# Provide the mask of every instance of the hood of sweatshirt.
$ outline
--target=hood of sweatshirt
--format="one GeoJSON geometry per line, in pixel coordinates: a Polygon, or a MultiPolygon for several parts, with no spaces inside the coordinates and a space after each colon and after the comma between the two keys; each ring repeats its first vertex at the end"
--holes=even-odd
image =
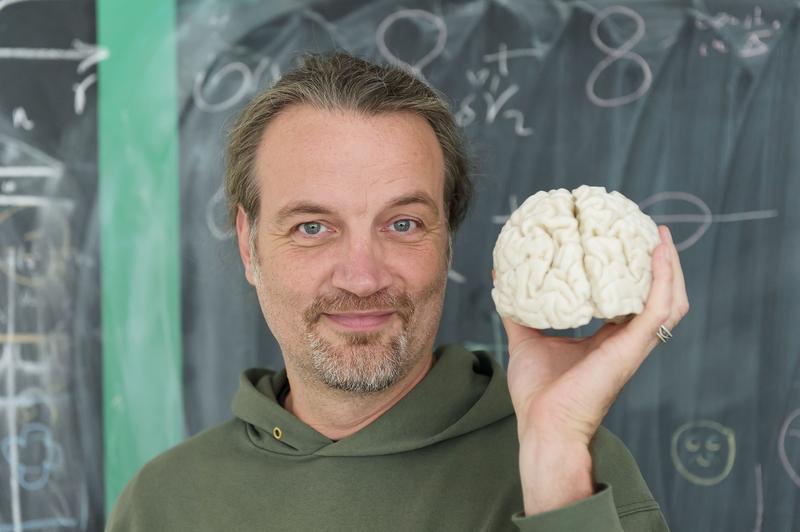
{"type": "Polygon", "coordinates": [[[402,399],[372,423],[352,435],[337,441],[331,440],[300,420],[280,405],[276,397],[287,384],[285,368],[277,372],[265,369],[249,369],[242,374],[239,389],[233,399],[232,409],[235,416],[246,423],[248,435],[253,444],[267,451],[286,455],[351,456],[372,456],[399,453],[424,447],[471,432],[514,415],[504,371],[491,355],[481,351],[471,352],[460,346],[442,346],[434,352],[436,361],[426,376],[402,399]]]}

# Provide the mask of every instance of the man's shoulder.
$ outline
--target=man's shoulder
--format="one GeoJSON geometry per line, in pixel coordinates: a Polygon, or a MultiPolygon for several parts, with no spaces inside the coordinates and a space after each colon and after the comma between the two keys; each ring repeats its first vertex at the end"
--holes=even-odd
{"type": "Polygon", "coordinates": [[[166,493],[174,493],[176,487],[187,488],[207,480],[209,474],[223,466],[224,461],[244,435],[245,426],[240,420],[232,419],[205,430],[187,439],[153,458],[144,465],[129,482],[126,491],[128,495],[137,497],[144,494],[156,497],[166,493]]]}
{"type": "Polygon", "coordinates": [[[246,429],[245,424],[234,418],[204,430],[186,439],[180,443],[158,455],[144,465],[140,472],[142,477],[147,478],[164,474],[186,474],[194,470],[200,469],[212,459],[219,460],[230,453],[237,441],[241,441],[246,429]]]}
{"type": "Polygon", "coordinates": [[[176,513],[199,511],[198,504],[202,504],[205,499],[197,494],[213,492],[209,483],[218,477],[218,473],[226,467],[227,458],[244,437],[245,426],[240,420],[232,419],[189,438],[152,459],[143,466],[128,483],[115,504],[107,525],[106,531],[161,530],[164,523],[172,523],[176,513]]]}

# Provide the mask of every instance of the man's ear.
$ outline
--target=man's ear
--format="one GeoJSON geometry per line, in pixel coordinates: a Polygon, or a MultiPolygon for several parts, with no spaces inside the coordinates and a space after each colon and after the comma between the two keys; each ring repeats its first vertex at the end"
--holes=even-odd
{"type": "Polygon", "coordinates": [[[244,266],[246,279],[251,285],[255,285],[255,281],[250,261],[249,238],[250,240],[250,226],[247,215],[241,205],[239,205],[236,220],[236,230],[238,241],[238,247],[241,259],[244,266]]]}

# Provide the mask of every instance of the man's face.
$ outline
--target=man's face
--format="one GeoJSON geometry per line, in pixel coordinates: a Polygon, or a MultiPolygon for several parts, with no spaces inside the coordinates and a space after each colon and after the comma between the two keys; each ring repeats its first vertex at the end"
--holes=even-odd
{"type": "Polygon", "coordinates": [[[401,380],[414,368],[429,361],[442,309],[448,266],[448,236],[443,199],[444,177],[443,156],[434,132],[424,119],[411,113],[386,113],[368,117],[349,111],[326,111],[303,105],[289,107],[269,124],[262,138],[254,167],[261,191],[260,212],[254,246],[249,246],[246,220],[241,208],[237,228],[249,283],[255,284],[266,321],[282,349],[288,370],[295,372],[306,382],[357,393],[379,392],[401,380]]]}

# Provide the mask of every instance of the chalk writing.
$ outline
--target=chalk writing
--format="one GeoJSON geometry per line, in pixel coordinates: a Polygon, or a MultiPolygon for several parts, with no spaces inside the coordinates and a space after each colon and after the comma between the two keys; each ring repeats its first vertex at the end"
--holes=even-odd
{"type": "Polygon", "coordinates": [[[194,104],[200,109],[207,112],[217,112],[230,109],[246,97],[252,94],[258,89],[265,74],[269,72],[268,85],[275,84],[280,78],[281,74],[279,65],[271,61],[270,57],[262,57],[252,71],[249,66],[241,62],[228,63],[208,77],[208,73],[204,71],[198,73],[195,77],[193,89],[194,104]],[[212,93],[224,82],[236,84],[238,79],[238,86],[231,95],[216,102],[211,101],[206,93],[212,93]]]}
{"type": "Polygon", "coordinates": [[[0,178],[43,178],[60,179],[63,174],[63,164],[59,161],[26,143],[14,138],[0,134],[0,178]]]}
{"type": "Polygon", "coordinates": [[[794,484],[800,487],[800,408],[790,413],[782,425],[778,439],[778,450],[781,463],[788,476],[794,484]]]}
{"type": "Polygon", "coordinates": [[[73,528],[84,526],[75,519],[67,517],[55,517],[46,519],[32,519],[10,525],[6,524],[0,524],[0,532],[20,532],[26,530],[40,530],[51,529],[56,527],[73,528]]]}
{"type": "Polygon", "coordinates": [[[15,128],[21,128],[30,131],[34,126],[34,122],[29,119],[26,112],[24,108],[20,107],[16,107],[12,112],[12,123],[15,128]]]}
{"type": "Polygon", "coordinates": [[[86,103],[86,89],[96,82],[96,74],[91,74],[79,83],[72,86],[75,94],[74,99],[74,112],[79,115],[83,113],[86,103]]]}
{"type": "Polygon", "coordinates": [[[235,231],[228,225],[224,218],[224,214],[219,214],[225,212],[225,194],[224,187],[220,186],[212,196],[206,206],[205,216],[207,227],[214,238],[218,240],[226,240],[231,238],[235,235],[235,231]],[[220,222],[218,218],[223,218],[220,222]]]}
{"type": "Polygon", "coordinates": [[[0,441],[0,452],[9,464],[13,464],[9,457],[11,448],[15,446],[21,448],[40,446],[44,449],[38,452],[32,451],[27,454],[43,458],[38,463],[30,464],[17,461],[16,466],[18,470],[17,477],[22,488],[31,491],[38,491],[47,484],[51,472],[61,466],[63,462],[63,453],[60,445],[52,439],[52,435],[48,427],[40,423],[31,423],[24,426],[20,435],[14,440],[8,437],[0,441]]]}
{"type": "MultiPolygon", "coordinates": [[[[37,230],[27,231],[19,235],[8,235],[15,237],[13,248],[16,252],[18,270],[15,276],[15,281],[21,285],[31,287],[36,286],[47,280],[59,275],[65,268],[70,255],[70,240],[69,225],[65,223],[54,223],[52,232],[44,239],[41,231],[37,230]]],[[[31,207],[16,206],[2,210],[3,205],[20,196],[12,196],[6,197],[0,196],[0,227],[14,217],[23,218],[27,214],[36,217],[35,211],[30,212],[31,207]]],[[[63,216],[64,212],[59,210],[55,204],[49,216],[63,216]]],[[[0,274],[9,275],[4,263],[0,263],[0,274]]]]}
{"type": "Polygon", "coordinates": [[[76,38],[72,43],[72,49],[28,48],[0,47],[0,59],[35,60],[55,60],[78,61],[77,72],[82,73],[92,66],[108,58],[110,54],[107,49],[96,45],[84,43],[76,38]]]}
{"type": "MultiPolygon", "coordinates": [[[[11,512],[11,524],[0,524],[0,530],[26,530],[38,527],[75,526],[86,522],[86,515],[79,521],[67,516],[60,516],[43,519],[24,519],[23,512],[25,508],[21,491],[36,492],[44,489],[49,483],[52,475],[64,469],[64,451],[53,435],[52,429],[41,420],[49,419],[50,423],[57,423],[59,418],[56,403],[57,394],[65,398],[63,387],[54,377],[55,361],[49,358],[63,342],[64,334],[44,335],[38,333],[18,331],[22,316],[18,316],[20,294],[32,293],[23,287],[16,273],[21,267],[17,250],[12,246],[4,248],[3,271],[5,275],[3,330],[0,336],[0,373],[3,377],[5,394],[0,398],[0,409],[4,410],[6,419],[5,436],[0,441],[0,457],[8,464],[9,476],[7,482],[11,512]],[[19,390],[18,375],[22,375],[28,386],[19,390]],[[31,376],[41,383],[47,383],[48,390],[31,383],[31,376]],[[21,431],[17,429],[20,419],[23,423],[21,431]]],[[[60,489],[48,491],[47,497],[52,497],[57,508],[64,508],[68,505],[60,489]]],[[[86,493],[82,492],[81,497],[82,512],[86,514],[86,493]]],[[[39,322],[32,329],[40,329],[43,323],[39,322]]]]}
{"type": "Polygon", "coordinates": [[[671,456],[673,464],[678,472],[691,483],[702,486],[709,486],[717,484],[726,478],[732,469],[735,459],[736,449],[734,431],[712,420],[700,420],[686,423],[682,425],[674,432],[671,442],[671,456]]]}
{"type": "MultiPolygon", "coordinates": [[[[20,529],[22,519],[21,510],[19,472],[19,451],[17,445],[17,408],[6,408],[6,414],[8,439],[11,443],[8,452],[3,453],[10,466],[10,475],[8,480],[11,492],[11,506],[12,520],[16,530],[20,529]]],[[[8,278],[6,285],[7,318],[6,323],[6,336],[12,339],[16,331],[15,292],[17,284],[14,277],[17,267],[15,249],[9,249],[5,251],[4,263],[8,278]]],[[[2,361],[9,366],[5,370],[5,390],[8,399],[16,396],[16,371],[13,365],[14,355],[12,351],[14,346],[13,342],[4,342],[2,346],[2,361]]]]}
{"type": "Polygon", "coordinates": [[[15,4],[17,4],[25,2],[30,2],[34,0],[0,0],[0,11],[1,11],[10,5],[15,4]]]}
{"type": "MultiPolygon", "coordinates": [[[[64,362],[58,356],[69,351],[69,336],[65,331],[66,323],[62,314],[52,312],[51,294],[64,294],[64,274],[71,259],[71,225],[68,218],[73,208],[73,201],[50,196],[56,181],[63,177],[62,163],[19,140],[0,135],[0,176],[3,180],[0,189],[0,235],[2,239],[0,279],[4,288],[0,293],[0,377],[4,389],[0,398],[0,410],[5,417],[0,438],[0,463],[8,464],[8,478],[3,474],[3,492],[8,493],[9,523],[0,523],[0,530],[27,530],[39,525],[52,527],[71,522],[74,527],[86,522],[85,516],[78,520],[65,516],[50,516],[45,519],[32,518],[27,492],[46,491],[45,497],[58,509],[69,507],[60,486],[50,487],[55,474],[63,474],[66,464],[62,438],[56,437],[55,429],[64,423],[57,407],[57,401],[69,403],[68,380],[59,376],[63,374],[64,362]]],[[[75,499],[85,506],[85,486],[75,499]]]]}
{"type": "Polygon", "coordinates": [[[706,233],[712,223],[730,223],[773,218],[778,216],[778,210],[762,210],[723,214],[712,214],[707,204],[697,196],[686,192],[676,191],[667,191],[654,194],[639,203],[639,208],[643,211],[661,202],[674,200],[686,202],[695,206],[700,210],[700,214],[680,214],[650,215],[656,223],[665,224],[698,223],[699,227],[686,239],[676,242],[676,248],[680,251],[686,250],[698,242],[701,237],[706,233]]]}
{"type": "Polygon", "coordinates": [[[509,75],[508,60],[512,59],[530,57],[540,60],[544,58],[550,49],[550,45],[546,44],[534,36],[533,42],[534,46],[530,48],[522,48],[509,50],[505,43],[500,43],[497,53],[487,54],[483,56],[484,61],[488,63],[497,63],[498,69],[501,75],[505,76],[509,75]]]}
{"type": "Polygon", "coordinates": [[[444,50],[447,39],[447,28],[443,19],[435,14],[419,9],[401,9],[384,18],[378,26],[375,39],[379,51],[386,60],[395,65],[407,67],[418,76],[423,77],[422,69],[433,62],[444,50]],[[436,40],[432,48],[424,55],[412,63],[407,63],[396,56],[389,48],[386,43],[386,33],[391,26],[398,21],[405,19],[409,19],[416,22],[425,21],[434,25],[436,29],[436,40]]]}
{"type": "MultiPolygon", "coordinates": [[[[493,124],[499,115],[512,121],[515,134],[519,136],[528,136],[533,133],[533,129],[525,125],[525,116],[519,109],[504,109],[513,96],[519,92],[519,85],[515,83],[510,83],[500,90],[501,84],[508,73],[508,61],[510,53],[505,43],[501,43],[497,54],[489,54],[484,56],[484,61],[488,63],[497,63],[498,69],[498,74],[492,74],[489,68],[482,68],[476,71],[468,69],[465,74],[469,85],[476,90],[465,96],[460,102],[459,107],[454,116],[457,124],[461,127],[468,127],[480,116],[474,107],[479,94],[484,104],[484,111],[481,116],[484,124],[493,124]]],[[[523,57],[532,55],[519,53],[514,57],[523,57]]]]}
{"type": "Polygon", "coordinates": [[[746,59],[761,56],[768,53],[770,49],[768,43],[772,38],[776,36],[781,27],[781,23],[779,19],[765,20],[760,6],[756,5],[743,19],[724,12],[719,12],[713,16],[697,11],[692,11],[695,18],[695,27],[702,32],[711,32],[715,35],[719,35],[720,30],[726,30],[730,32],[729,36],[731,40],[735,39],[739,42],[727,43],[717,36],[705,40],[698,45],[698,52],[703,57],[707,57],[711,51],[721,54],[729,53],[729,45],[733,46],[738,56],[746,59]]]}
{"type": "Polygon", "coordinates": [[[448,269],[448,279],[460,284],[463,284],[467,282],[467,278],[462,274],[452,269],[448,269]]]}
{"type": "Polygon", "coordinates": [[[631,51],[645,34],[645,23],[641,16],[630,8],[622,6],[611,6],[599,11],[593,18],[590,28],[590,36],[593,44],[608,55],[592,70],[587,80],[585,88],[589,100],[596,105],[602,107],[615,107],[625,105],[641,98],[650,88],[652,81],[652,72],[646,61],[639,55],[631,51]],[[638,65],[641,70],[643,78],[638,88],[629,94],[612,98],[604,98],[597,95],[595,85],[603,71],[614,63],[623,59],[632,61],[638,65]],[[612,15],[623,15],[634,21],[636,28],[634,34],[617,48],[613,48],[601,41],[599,34],[600,24],[612,15]]]}
{"type": "Polygon", "coordinates": [[[756,514],[753,532],[761,532],[762,528],[764,507],[762,469],[760,462],[755,466],[756,502],[756,514]]]}

